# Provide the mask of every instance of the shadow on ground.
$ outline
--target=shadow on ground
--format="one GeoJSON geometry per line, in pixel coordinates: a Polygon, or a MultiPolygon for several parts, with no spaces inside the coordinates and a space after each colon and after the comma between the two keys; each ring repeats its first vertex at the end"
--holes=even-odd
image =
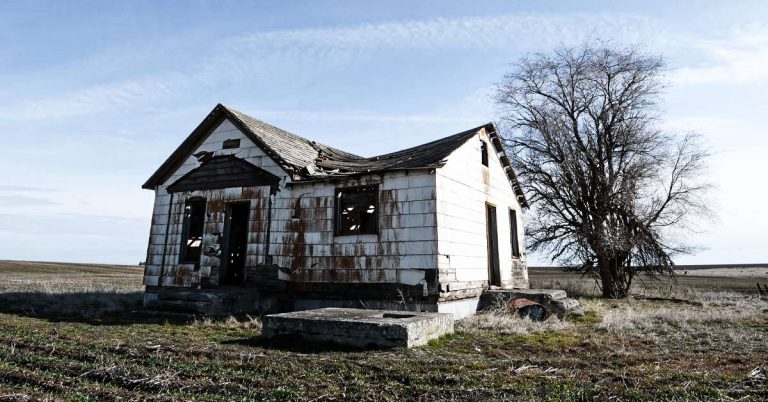
{"type": "Polygon", "coordinates": [[[333,342],[326,342],[310,341],[297,337],[287,337],[287,336],[270,339],[260,336],[223,341],[222,344],[229,345],[237,345],[267,349],[271,349],[306,354],[316,354],[346,352],[358,352],[382,350],[389,350],[391,349],[379,347],[373,345],[365,348],[341,345],[333,342]]]}
{"type": "Polygon", "coordinates": [[[192,316],[184,314],[162,313],[147,312],[142,309],[143,292],[76,292],[56,293],[32,291],[0,293],[0,313],[42,319],[53,322],[77,322],[95,325],[122,325],[164,323],[187,323],[193,320],[192,316]]]}

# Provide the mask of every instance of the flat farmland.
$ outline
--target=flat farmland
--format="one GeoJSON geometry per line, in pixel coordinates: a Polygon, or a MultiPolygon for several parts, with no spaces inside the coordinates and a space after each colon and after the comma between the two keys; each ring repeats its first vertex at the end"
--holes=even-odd
{"type": "MultiPolygon", "coordinates": [[[[768,286],[768,264],[746,264],[744,265],[711,265],[681,266],[675,271],[676,275],[674,279],[654,280],[648,280],[638,276],[634,283],[634,289],[635,293],[696,290],[733,291],[752,293],[757,293],[757,283],[768,286]]],[[[568,288],[581,294],[600,294],[594,280],[577,273],[567,272],[560,268],[552,267],[529,267],[529,277],[532,287],[549,287],[558,286],[568,288]]]]}
{"type": "Polygon", "coordinates": [[[217,317],[168,316],[141,311],[141,267],[0,261],[0,400],[173,400],[352,401],[449,400],[566,401],[723,400],[762,401],[768,399],[768,301],[759,298],[754,283],[761,278],[681,276],[676,282],[637,287],[636,296],[625,300],[596,299],[590,280],[550,270],[531,269],[531,281],[534,286],[559,284],[573,291],[586,310],[586,315],[537,322],[521,319],[500,308],[457,322],[457,333],[416,349],[354,350],[295,342],[272,343],[261,340],[259,316],[217,317]]]}

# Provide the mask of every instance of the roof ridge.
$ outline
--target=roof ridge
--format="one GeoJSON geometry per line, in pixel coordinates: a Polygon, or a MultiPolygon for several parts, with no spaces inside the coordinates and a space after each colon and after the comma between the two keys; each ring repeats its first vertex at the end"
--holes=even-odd
{"type": "Polygon", "coordinates": [[[486,123],[486,124],[458,133],[444,137],[439,138],[435,140],[420,144],[407,148],[391,152],[370,157],[363,159],[370,160],[380,160],[386,158],[391,158],[414,151],[418,149],[431,148],[439,145],[447,141],[455,139],[457,140],[465,136],[468,138],[474,135],[481,129],[492,123],[486,123]]]}
{"type": "MultiPolygon", "coordinates": [[[[390,158],[422,148],[438,145],[444,141],[455,138],[473,135],[479,130],[492,124],[491,122],[486,123],[471,129],[467,130],[448,136],[439,138],[435,140],[420,144],[407,148],[384,154],[375,155],[370,157],[366,157],[354,154],[302,136],[290,132],[253,117],[248,114],[226,105],[220,102],[218,105],[234,114],[242,120],[241,116],[266,126],[305,142],[319,153],[323,152],[327,149],[333,151],[343,157],[351,160],[362,161],[368,160],[370,161],[390,158]]],[[[258,133],[253,134],[258,135],[258,133]]]]}
{"type": "MultiPolygon", "coordinates": [[[[163,183],[184,159],[193,152],[206,136],[224,119],[230,119],[232,124],[279,166],[294,180],[310,180],[316,178],[321,179],[392,170],[437,168],[444,165],[448,156],[483,129],[490,133],[498,153],[505,150],[496,135],[495,126],[490,122],[465,131],[408,148],[384,154],[368,157],[359,156],[292,133],[255,118],[234,108],[219,103],[141,187],[149,189],[163,183]]],[[[511,182],[517,182],[506,155],[503,160],[511,182]]],[[[519,186],[515,184],[520,197],[525,201],[519,186]]]]}

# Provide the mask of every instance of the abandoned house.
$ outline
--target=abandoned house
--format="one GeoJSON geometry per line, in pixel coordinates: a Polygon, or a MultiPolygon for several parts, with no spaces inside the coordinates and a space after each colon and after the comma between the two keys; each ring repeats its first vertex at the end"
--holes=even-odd
{"type": "Polygon", "coordinates": [[[392,308],[453,313],[456,318],[475,313],[482,291],[491,288],[528,288],[521,208],[528,206],[493,124],[488,124],[412,148],[375,157],[362,157],[286,132],[219,103],[142,187],[156,191],[145,272],[145,307],[214,313],[294,311],[320,307],[392,308]]]}

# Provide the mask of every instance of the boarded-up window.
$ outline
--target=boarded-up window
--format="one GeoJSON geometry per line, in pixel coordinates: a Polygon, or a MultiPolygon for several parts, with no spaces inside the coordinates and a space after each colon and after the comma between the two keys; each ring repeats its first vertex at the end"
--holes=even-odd
{"type": "Polygon", "coordinates": [[[510,224],[511,236],[512,258],[520,258],[520,252],[518,236],[518,229],[516,211],[514,210],[510,210],[510,224]]]}
{"type": "Polygon", "coordinates": [[[336,235],[376,234],[378,229],[378,186],[365,186],[340,189],[336,190],[335,215],[335,231],[336,235]]]}
{"type": "Polygon", "coordinates": [[[481,161],[484,166],[488,166],[489,165],[487,143],[481,139],[480,143],[481,153],[481,161]]]}
{"type": "Polygon", "coordinates": [[[191,199],[186,202],[184,210],[184,219],[182,237],[181,251],[179,261],[181,263],[198,263],[200,259],[204,226],[204,222],[206,203],[205,199],[191,199]]]}

